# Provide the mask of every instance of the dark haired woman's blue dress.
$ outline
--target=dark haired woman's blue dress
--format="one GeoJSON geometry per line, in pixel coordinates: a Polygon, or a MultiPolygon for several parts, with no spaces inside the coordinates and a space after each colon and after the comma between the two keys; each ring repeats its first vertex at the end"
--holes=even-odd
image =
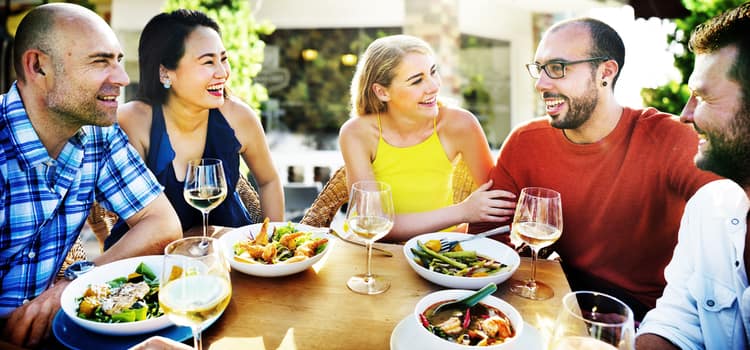
{"type": "MultiPolygon", "coordinates": [[[[241,145],[237,139],[233,130],[218,109],[211,109],[209,113],[207,136],[203,157],[222,159],[228,188],[231,191],[224,202],[210,212],[209,219],[209,225],[217,225],[229,227],[237,227],[252,224],[250,216],[235,189],[239,176],[239,152],[241,145]]],[[[164,192],[177,213],[184,231],[190,228],[202,225],[202,213],[185,202],[183,194],[184,182],[177,180],[172,164],[175,154],[168,136],[161,106],[153,106],[152,123],[150,138],[150,149],[145,163],[164,187],[164,192]]],[[[128,229],[127,225],[121,218],[114,226],[111,233],[105,242],[105,249],[109,248],[123,236],[128,229]]]]}

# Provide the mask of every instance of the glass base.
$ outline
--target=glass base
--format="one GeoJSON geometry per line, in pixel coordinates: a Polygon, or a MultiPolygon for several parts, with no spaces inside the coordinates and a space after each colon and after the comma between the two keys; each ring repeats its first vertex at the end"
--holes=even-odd
{"type": "Polygon", "coordinates": [[[353,292],[361,294],[373,295],[382,293],[389,289],[390,285],[390,282],[376,275],[367,276],[364,274],[359,274],[351,277],[347,282],[347,287],[353,292]]]}
{"type": "Polygon", "coordinates": [[[552,288],[542,282],[529,280],[531,279],[522,281],[514,279],[510,281],[509,288],[510,291],[515,294],[522,297],[533,300],[545,300],[554,296],[554,292],[552,288]]]}

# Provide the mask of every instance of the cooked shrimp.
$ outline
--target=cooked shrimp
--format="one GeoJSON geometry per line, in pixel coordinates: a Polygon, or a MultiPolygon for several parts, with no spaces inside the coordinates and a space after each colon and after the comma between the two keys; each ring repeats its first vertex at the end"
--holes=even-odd
{"type": "Polygon", "coordinates": [[[276,256],[276,252],[277,250],[275,245],[273,244],[268,244],[263,248],[262,258],[266,263],[271,264],[275,262],[273,261],[276,256]]]}
{"type": "Polygon", "coordinates": [[[440,329],[447,334],[451,335],[455,335],[461,333],[462,329],[462,325],[461,320],[457,317],[454,316],[449,318],[445,321],[437,326],[440,329]]]}
{"type": "Polygon", "coordinates": [[[317,248],[324,244],[328,242],[328,238],[323,238],[316,240],[308,241],[299,246],[295,251],[295,256],[305,255],[303,256],[311,257],[315,255],[317,248]]]}
{"type": "Polygon", "coordinates": [[[294,233],[290,233],[285,235],[280,239],[279,243],[293,251],[295,250],[296,246],[296,239],[304,234],[304,232],[296,232],[294,233]]]}
{"type": "Polygon", "coordinates": [[[512,335],[511,327],[509,322],[506,318],[502,318],[498,316],[493,316],[481,321],[481,326],[485,333],[491,337],[507,338],[512,335]]]}

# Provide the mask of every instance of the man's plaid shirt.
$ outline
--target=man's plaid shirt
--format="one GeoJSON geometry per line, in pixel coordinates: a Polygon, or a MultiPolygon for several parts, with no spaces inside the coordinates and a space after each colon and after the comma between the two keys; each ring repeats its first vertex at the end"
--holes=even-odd
{"type": "Polygon", "coordinates": [[[0,97],[0,317],[5,317],[17,307],[39,295],[51,285],[68,251],[78,236],[94,200],[124,218],[128,218],[142,209],[162,192],[162,188],[143,163],[138,153],[128,144],[128,140],[118,125],[107,127],[84,126],[66,144],[55,161],[49,156],[28,118],[15,83],[6,94],[0,97]]]}

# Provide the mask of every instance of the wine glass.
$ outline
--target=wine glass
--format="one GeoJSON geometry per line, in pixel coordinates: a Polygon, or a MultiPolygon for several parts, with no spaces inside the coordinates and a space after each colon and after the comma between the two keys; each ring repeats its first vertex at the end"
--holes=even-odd
{"type": "Polygon", "coordinates": [[[367,247],[367,273],[353,276],[347,281],[348,288],[356,293],[365,294],[378,294],[386,291],[390,286],[390,282],[378,276],[372,274],[371,266],[372,248],[373,243],[386,235],[394,225],[394,208],[390,186],[386,183],[375,181],[359,181],[352,185],[349,203],[346,214],[345,223],[349,230],[364,240],[367,247]]]}
{"type": "Polygon", "coordinates": [[[512,228],[512,235],[514,239],[519,239],[530,246],[532,253],[531,277],[524,281],[512,280],[510,284],[510,291],[520,296],[534,300],[543,300],[551,298],[554,294],[552,288],[535,279],[536,265],[538,250],[554,243],[561,235],[563,223],[560,193],[550,189],[537,187],[528,187],[522,189],[516,208],[512,228]]]}
{"type": "Polygon", "coordinates": [[[202,350],[201,332],[204,327],[214,322],[224,311],[230,300],[232,290],[230,280],[228,263],[222,253],[219,240],[213,237],[188,237],[171,242],[165,249],[163,268],[160,280],[159,303],[160,307],[171,320],[178,325],[191,327],[194,339],[195,350],[202,350]]]}
{"type": "Polygon", "coordinates": [[[553,333],[548,348],[550,350],[596,349],[619,350],[633,350],[635,337],[634,318],[632,310],[620,300],[606,294],[589,291],[579,291],[566,294],[562,300],[562,308],[559,313],[553,333]]]}
{"type": "Polygon", "coordinates": [[[227,186],[222,161],[218,159],[208,158],[189,161],[184,184],[184,196],[186,201],[192,206],[202,212],[203,218],[203,237],[207,236],[208,216],[210,211],[222,203],[227,194],[227,186]]]}

